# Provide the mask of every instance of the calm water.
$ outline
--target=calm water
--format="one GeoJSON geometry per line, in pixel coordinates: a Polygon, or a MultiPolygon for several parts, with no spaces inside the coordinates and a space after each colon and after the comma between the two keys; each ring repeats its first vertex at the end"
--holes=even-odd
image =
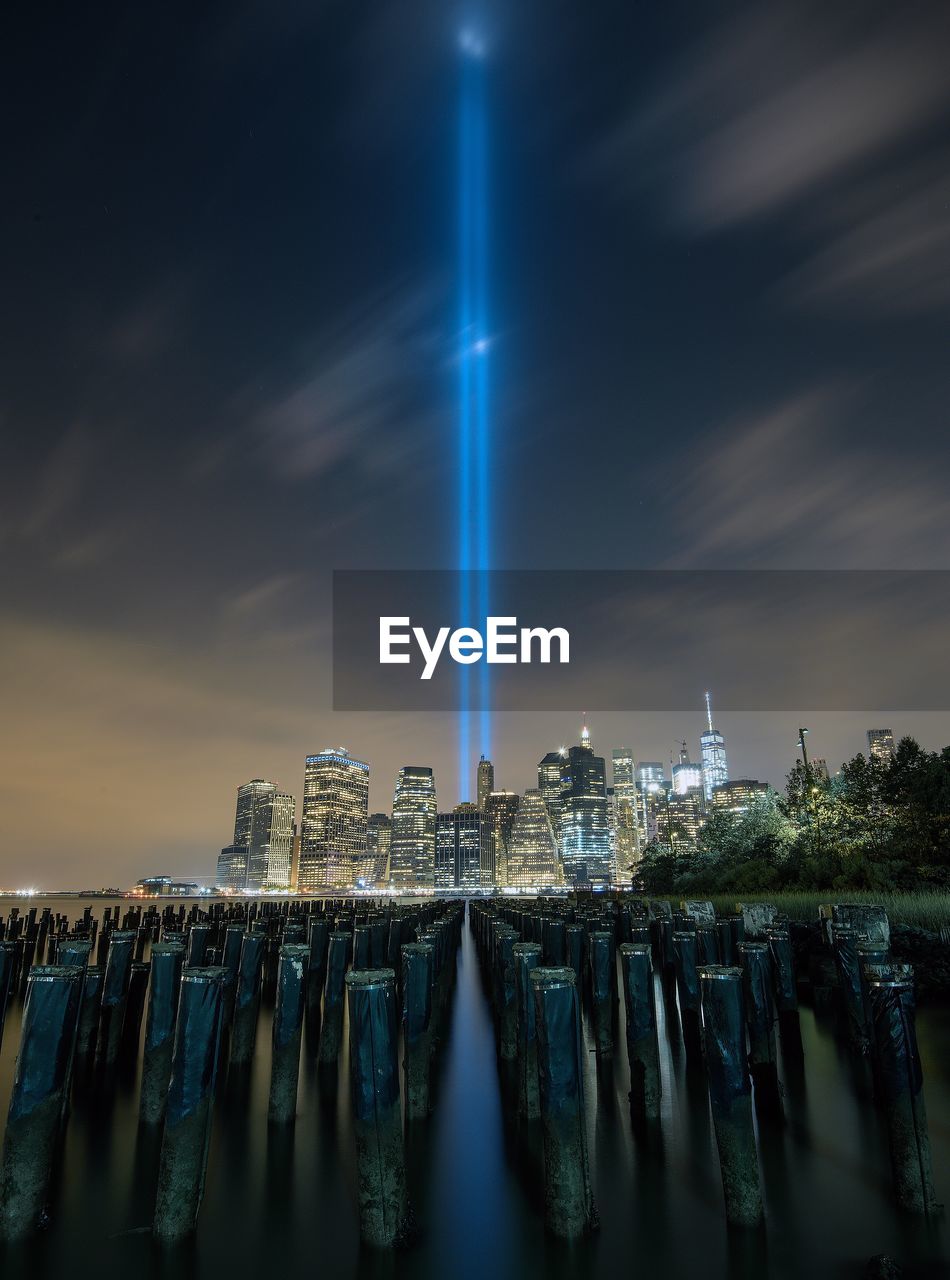
{"type": "MultiPolygon", "coordinates": [[[[196,1243],[163,1258],[148,1238],[158,1159],[157,1140],[137,1127],[138,1067],[127,1064],[107,1090],[77,1083],[50,1227],[29,1250],[4,1259],[5,1274],[92,1276],[129,1268],[156,1276],[213,1277],[283,1269],[326,1276],[462,1277],[562,1277],[591,1275],[861,1277],[868,1256],[887,1252],[903,1262],[908,1276],[950,1276],[947,1224],[927,1225],[901,1218],[892,1207],[887,1142],[878,1114],[861,1092],[834,1026],[802,1009],[805,1079],[785,1079],[785,1124],[759,1129],[767,1219],[765,1233],[733,1236],[725,1228],[714,1138],[702,1080],[687,1074],[682,1047],[661,1028],[664,1097],[661,1139],[652,1143],[632,1132],[627,1101],[627,1068],[623,1049],[605,1069],[589,1053],[586,1084],[592,1177],[601,1226],[595,1236],[572,1248],[548,1240],[542,1227],[540,1138],[504,1121],[509,1084],[497,1065],[490,1012],[467,927],[459,957],[451,1026],[437,1068],[435,1113],[409,1136],[407,1159],[420,1236],[414,1247],[394,1258],[366,1256],[359,1248],[346,1060],[327,1078],[304,1053],[297,1121],[292,1137],[269,1133],[266,1121],[271,1010],[263,1008],[253,1072],[245,1088],[223,1079],[217,1100],[205,1198],[196,1243]]],[[[918,1024],[938,1196],[950,1196],[950,1009],[921,1010],[918,1024]]],[[[0,1107],[5,1114],[19,1030],[19,1004],[10,1008],[0,1062],[0,1107]]]]}

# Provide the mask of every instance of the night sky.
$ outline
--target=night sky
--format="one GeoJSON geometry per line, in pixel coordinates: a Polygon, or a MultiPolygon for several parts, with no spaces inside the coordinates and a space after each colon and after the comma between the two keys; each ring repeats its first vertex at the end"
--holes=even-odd
{"type": "MultiPolygon", "coordinates": [[[[287,3],[25,6],[4,18],[0,534],[0,887],[126,885],[149,873],[211,878],[218,849],[230,840],[235,786],[253,776],[275,778],[300,798],[305,754],[337,744],[372,762],[372,807],[388,808],[401,763],[434,763],[441,808],[457,801],[453,717],[331,713],[329,580],[333,568],[436,568],[454,566],[456,135],[460,27],[474,21],[487,42],[491,153],[495,564],[512,568],[950,568],[948,392],[950,388],[950,9],[944,4],[569,4],[535,0],[458,9],[443,0],[287,3]]],[[[807,710],[811,749],[835,766],[864,746],[864,730],[882,720],[934,747],[950,741],[950,717],[882,709],[836,717],[807,710]]],[[[796,715],[722,715],[732,774],[781,781],[795,754],[796,715]]],[[[496,717],[496,783],[525,788],[542,753],[577,738],[578,714],[496,717]]],[[[594,747],[632,746],[638,758],[664,760],[683,735],[697,756],[703,688],[693,716],[597,715],[594,747]]]]}

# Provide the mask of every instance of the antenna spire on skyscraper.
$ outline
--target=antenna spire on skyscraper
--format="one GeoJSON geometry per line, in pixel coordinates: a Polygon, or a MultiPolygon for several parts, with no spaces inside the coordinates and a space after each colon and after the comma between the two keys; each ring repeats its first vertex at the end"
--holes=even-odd
{"type": "Polygon", "coordinates": [[[713,724],[711,712],[711,694],[708,690],[705,694],[705,700],[707,715],[707,721],[708,729],[711,733],[713,730],[713,724]]]}

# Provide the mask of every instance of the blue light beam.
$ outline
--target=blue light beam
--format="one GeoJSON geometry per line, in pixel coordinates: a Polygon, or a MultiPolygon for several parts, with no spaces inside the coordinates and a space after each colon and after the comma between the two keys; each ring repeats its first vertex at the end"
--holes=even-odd
{"type": "MultiPolygon", "coordinates": [[[[458,283],[458,565],[460,572],[460,618],[462,625],[472,625],[488,616],[488,572],[491,562],[490,427],[489,236],[488,199],[488,129],[484,66],[485,42],[470,29],[460,34],[461,64],[459,116],[458,283]]],[[[469,795],[470,776],[476,753],[473,749],[469,668],[460,666],[459,757],[459,798],[469,795]]],[[[487,663],[481,663],[478,676],[478,753],[491,757],[491,722],[487,663]]]]}

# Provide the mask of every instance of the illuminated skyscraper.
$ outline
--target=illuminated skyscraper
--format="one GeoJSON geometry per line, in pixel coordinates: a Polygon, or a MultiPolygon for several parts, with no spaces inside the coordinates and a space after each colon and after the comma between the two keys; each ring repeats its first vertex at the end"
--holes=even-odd
{"type": "Polygon", "coordinates": [[[672,792],[668,797],[664,812],[659,816],[658,837],[661,843],[668,844],[674,852],[679,853],[695,850],[705,820],[703,795],[701,786],[696,786],[683,793],[672,792]]]}
{"type": "Polygon", "coordinates": [[[477,805],[463,801],[450,813],[440,813],[437,817],[435,872],[435,889],[457,889],[464,892],[476,891],[480,888],[483,851],[489,840],[488,824],[484,815],[477,805]]]}
{"type": "Polygon", "coordinates": [[[243,891],[247,886],[248,858],[248,847],[244,845],[231,845],[222,849],[218,857],[215,884],[218,889],[243,891]]]}
{"type": "Polygon", "coordinates": [[[737,815],[743,815],[756,803],[768,794],[769,788],[767,783],[749,779],[735,779],[718,786],[713,790],[712,805],[713,811],[723,811],[737,815]]]}
{"type": "Polygon", "coordinates": [[[398,773],[393,805],[390,850],[390,886],[395,889],[418,889],[433,888],[435,880],[436,824],[437,815],[435,786],[432,768],[422,766],[404,766],[398,773]]]}
{"type": "Polygon", "coordinates": [[[889,764],[894,758],[894,739],[893,732],[889,727],[880,729],[868,729],[867,736],[869,758],[884,764],[889,764]]]}
{"type": "Polygon", "coordinates": [[[669,785],[663,764],[656,761],[642,761],[638,763],[636,773],[640,804],[639,821],[641,843],[646,844],[657,836],[659,809],[664,805],[669,785]]]}
{"type": "Polygon", "coordinates": [[[707,691],[705,698],[707,717],[707,729],[700,737],[702,769],[702,781],[706,803],[711,803],[714,788],[728,782],[728,770],[724,739],[722,734],[713,727],[711,711],[711,695],[707,691]]]}
{"type": "Polygon", "coordinates": [[[388,814],[381,812],[369,814],[367,829],[366,864],[366,875],[367,884],[373,887],[382,887],[388,883],[391,828],[391,820],[388,814]]]}
{"type": "Polygon", "coordinates": [[[695,788],[702,789],[703,785],[703,772],[701,766],[690,761],[686,743],[682,742],[678,763],[672,766],[672,789],[675,794],[682,795],[695,788]]]}
{"type": "Polygon", "coordinates": [[[476,792],[477,806],[484,814],[488,795],[494,790],[494,768],[491,761],[482,756],[478,764],[476,774],[476,792]]]}
{"type": "Polygon", "coordinates": [[[613,749],[612,758],[613,781],[612,792],[612,831],[614,838],[615,861],[620,879],[624,879],[627,871],[639,858],[640,849],[637,793],[633,753],[629,747],[613,749]]]}
{"type": "Polygon", "coordinates": [[[481,883],[483,887],[497,886],[504,888],[507,884],[507,859],[511,828],[520,803],[520,796],[514,792],[503,790],[490,793],[485,804],[485,815],[488,828],[488,837],[486,855],[483,859],[481,883]]]}
{"type": "Polygon", "coordinates": [[[547,807],[539,789],[530,789],[525,792],[512,823],[507,856],[507,878],[509,887],[533,888],[550,887],[563,883],[563,876],[556,842],[547,807]]]}
{"type": "Polygon", "coordinates": [[[366,762],[349,757],[345,749],[328,749],[306,759],[305,784],[301,826],[301,844],[297,883],[298,891],[309,892],[328,888],[337,889],[353,887],[364,869],[366,854],[369,778],[369,767],[366,762]]]}
{"type": "Polygon", "coordinates": [[[295,800],[292,796],[279,790],[276,784],[260,779],[255,779],[238,788],[232,847],[247,847],[246,888],[256,891],[265,888],[285,889],[290,886],[294,833],[295,800]]]}
{"type": "Polygon", "coordinates": [[[562,757],[560,800],[561,815],[560,834],[560,849],[565,881],[575,885],[604,886],[614,879],[611,849],[604,758],[595,755],[589,746],[579,745],[568,750],[566,757],[562,757]]]}
{"type": "Polygon", "coordinates": [[[561,805],[561,773],[567,750],[563,747],[559,751],[547,753],[538,764],[538,788],[546,805],[556,839],[560,841],[561,805]]]}

